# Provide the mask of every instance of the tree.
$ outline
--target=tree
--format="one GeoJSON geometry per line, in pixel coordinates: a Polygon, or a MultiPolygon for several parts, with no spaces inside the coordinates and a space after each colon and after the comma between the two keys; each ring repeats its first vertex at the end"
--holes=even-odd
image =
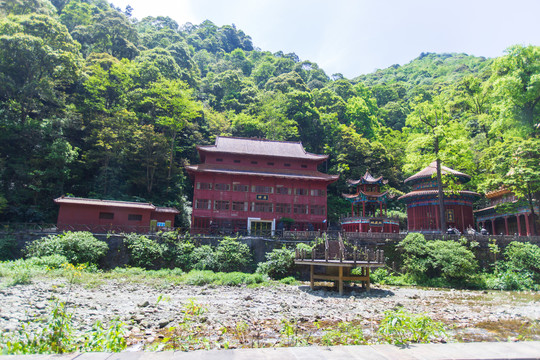
{"type": "Polygon", "coordinates": [[[440,227],[441,233],[444,233],[446,229],[446,222],[444,204],[443,180],[441,170],[441,144],[444,140],[445,128],[454,120],[446,108],[445,104],[446,102],[444,96],[440,95],[434,98],[431,102],[419,100],[414,106],[412,112],[407,119],[407,125],[420,133],[413,145],[427,150],[430,155],[435,157],[437,169],[437,173],[438,195],[440,227]]]}
{"type": "Polygon", "coordinates": [[[498,100],[499,119],[495,126],[499,130],[511,135],[518,135],[522,137],[540,137],[540,131],[540,92],[540,46],[525,46],[517,45],[507,49],[507,55],[495,60],[493,66],[494,70],[493,79],[494,92],[498,100]]]}

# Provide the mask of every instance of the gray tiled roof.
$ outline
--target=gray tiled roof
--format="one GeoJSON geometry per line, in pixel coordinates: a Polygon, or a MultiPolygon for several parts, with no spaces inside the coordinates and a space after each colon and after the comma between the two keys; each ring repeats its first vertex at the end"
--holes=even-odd
{"type": "Polygon", "coordinates": [[[262,139],[234,138],[233,137],[217,137],[215,145],[198,146],[199,151],[240,154],[266,156],[271,156],[303,159],[310,160],[324,160],[329,156],[325,155],[319,155],[306,152],[301,142],[277,141],[262,139]]]}

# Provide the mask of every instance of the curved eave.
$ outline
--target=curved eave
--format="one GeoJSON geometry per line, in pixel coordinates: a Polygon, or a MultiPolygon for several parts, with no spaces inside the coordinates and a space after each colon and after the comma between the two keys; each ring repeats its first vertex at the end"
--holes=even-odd
{"type": "MultiPolygon", "coordinates": [[[[404,180],[404,183],[412,182],[413,184],[419,181],[425,179],[433,178],[434,174],[436,174],[437,170],[436,162],[435,161],[417,173],[404,180]]],[[[441,173],[444,175],[450,175],[455,176],[462,180],[463,183],[470,181],[471,177],[466,174],[447,167],[441,164],[441,173]]]]}
{"type": "Polygon", "coordinates": [[[198,168],[198,165],[194,165],[185,167],[191,177],[192,176],[197,173],[219,174],[253,176],[262,176],[278,178],[294,179],[318,181],[324,181],[329,184],[339,180],[339,175],[329,175],[321,173],[312,174],[308,173],[284,173],[270,172],[236,169],[198,168]]]}
{"type": "MultiPolygon", "coordinates": [[[[398,198],[398,200],[403,201],[407,203],[416,200],[414,199],[427,198],[434,198],[438,197],[438,190],[424,190],[422,191],[414,191],[406,194],[398,198]]],[[[468,197],[472,199],[479,198],[480,194],[470,191],[459,191],[459,194],[445,194],[443,199],[450,199],[458,197],[468,197]]]]}
{"type": "Polygon", "coordinates": [[[366,193],[362,191],[361,191],[357,194],[342,194],[343,197],[347,199],[356,199],[360,197],[360,195],[363,195],[367,197],[373,197],[378,198],[385,197],[385,196],[390,199],[394,197],[394,196],[387,191],[384,191],[386,192],[380,194],[376,194],[366,193]]]}

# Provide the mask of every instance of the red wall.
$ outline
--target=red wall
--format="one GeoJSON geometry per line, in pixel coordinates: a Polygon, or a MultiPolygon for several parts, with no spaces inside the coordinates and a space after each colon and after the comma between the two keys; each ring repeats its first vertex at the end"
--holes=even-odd
{"type": "Polygon", "coordinates": [[[77,204],[60,204],[57,226],[60,230],[76,230],[105,231],[108,229],[115,231],[121,231],[130,232],[134,231],[147,232],[150,225],[150,220],[157,220],[164,223],[167,220],[171,220],[171,226],[174,226],[174,214],[170,213],[156,213],[149,209],[132,208],[108,206],[101,206],[77,204]],[[113,219],[100,219],[99,212],[114,213],[113,219]],[[128,220],[128,215],[142,215],[141,221],[133,220],[128,220]]]}

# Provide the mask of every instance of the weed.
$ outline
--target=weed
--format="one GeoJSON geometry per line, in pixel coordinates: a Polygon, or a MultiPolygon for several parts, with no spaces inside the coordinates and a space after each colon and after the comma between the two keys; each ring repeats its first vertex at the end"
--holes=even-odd
{"type": "Polygon", "coordinates": [[[396,310],[389,310],[385,312],[385,316],[381,322],[377,333],[385,343],[400,345],[405,345],[411,343],[427,343],[432,337],[445,335],[445,326],[440,322],[436,322],[426,315],[414,314],[408,312],[401,307],[396,310]]]}
{"type": "Polygon", "coordinates": [[[345,345],[358,345],[367,344],[367,341],[364,337],[363,330],[350,322],[339,322],[335,328],[328,328],[325,332],[321,339],[321,343],[326,346],[345,345]]]}

